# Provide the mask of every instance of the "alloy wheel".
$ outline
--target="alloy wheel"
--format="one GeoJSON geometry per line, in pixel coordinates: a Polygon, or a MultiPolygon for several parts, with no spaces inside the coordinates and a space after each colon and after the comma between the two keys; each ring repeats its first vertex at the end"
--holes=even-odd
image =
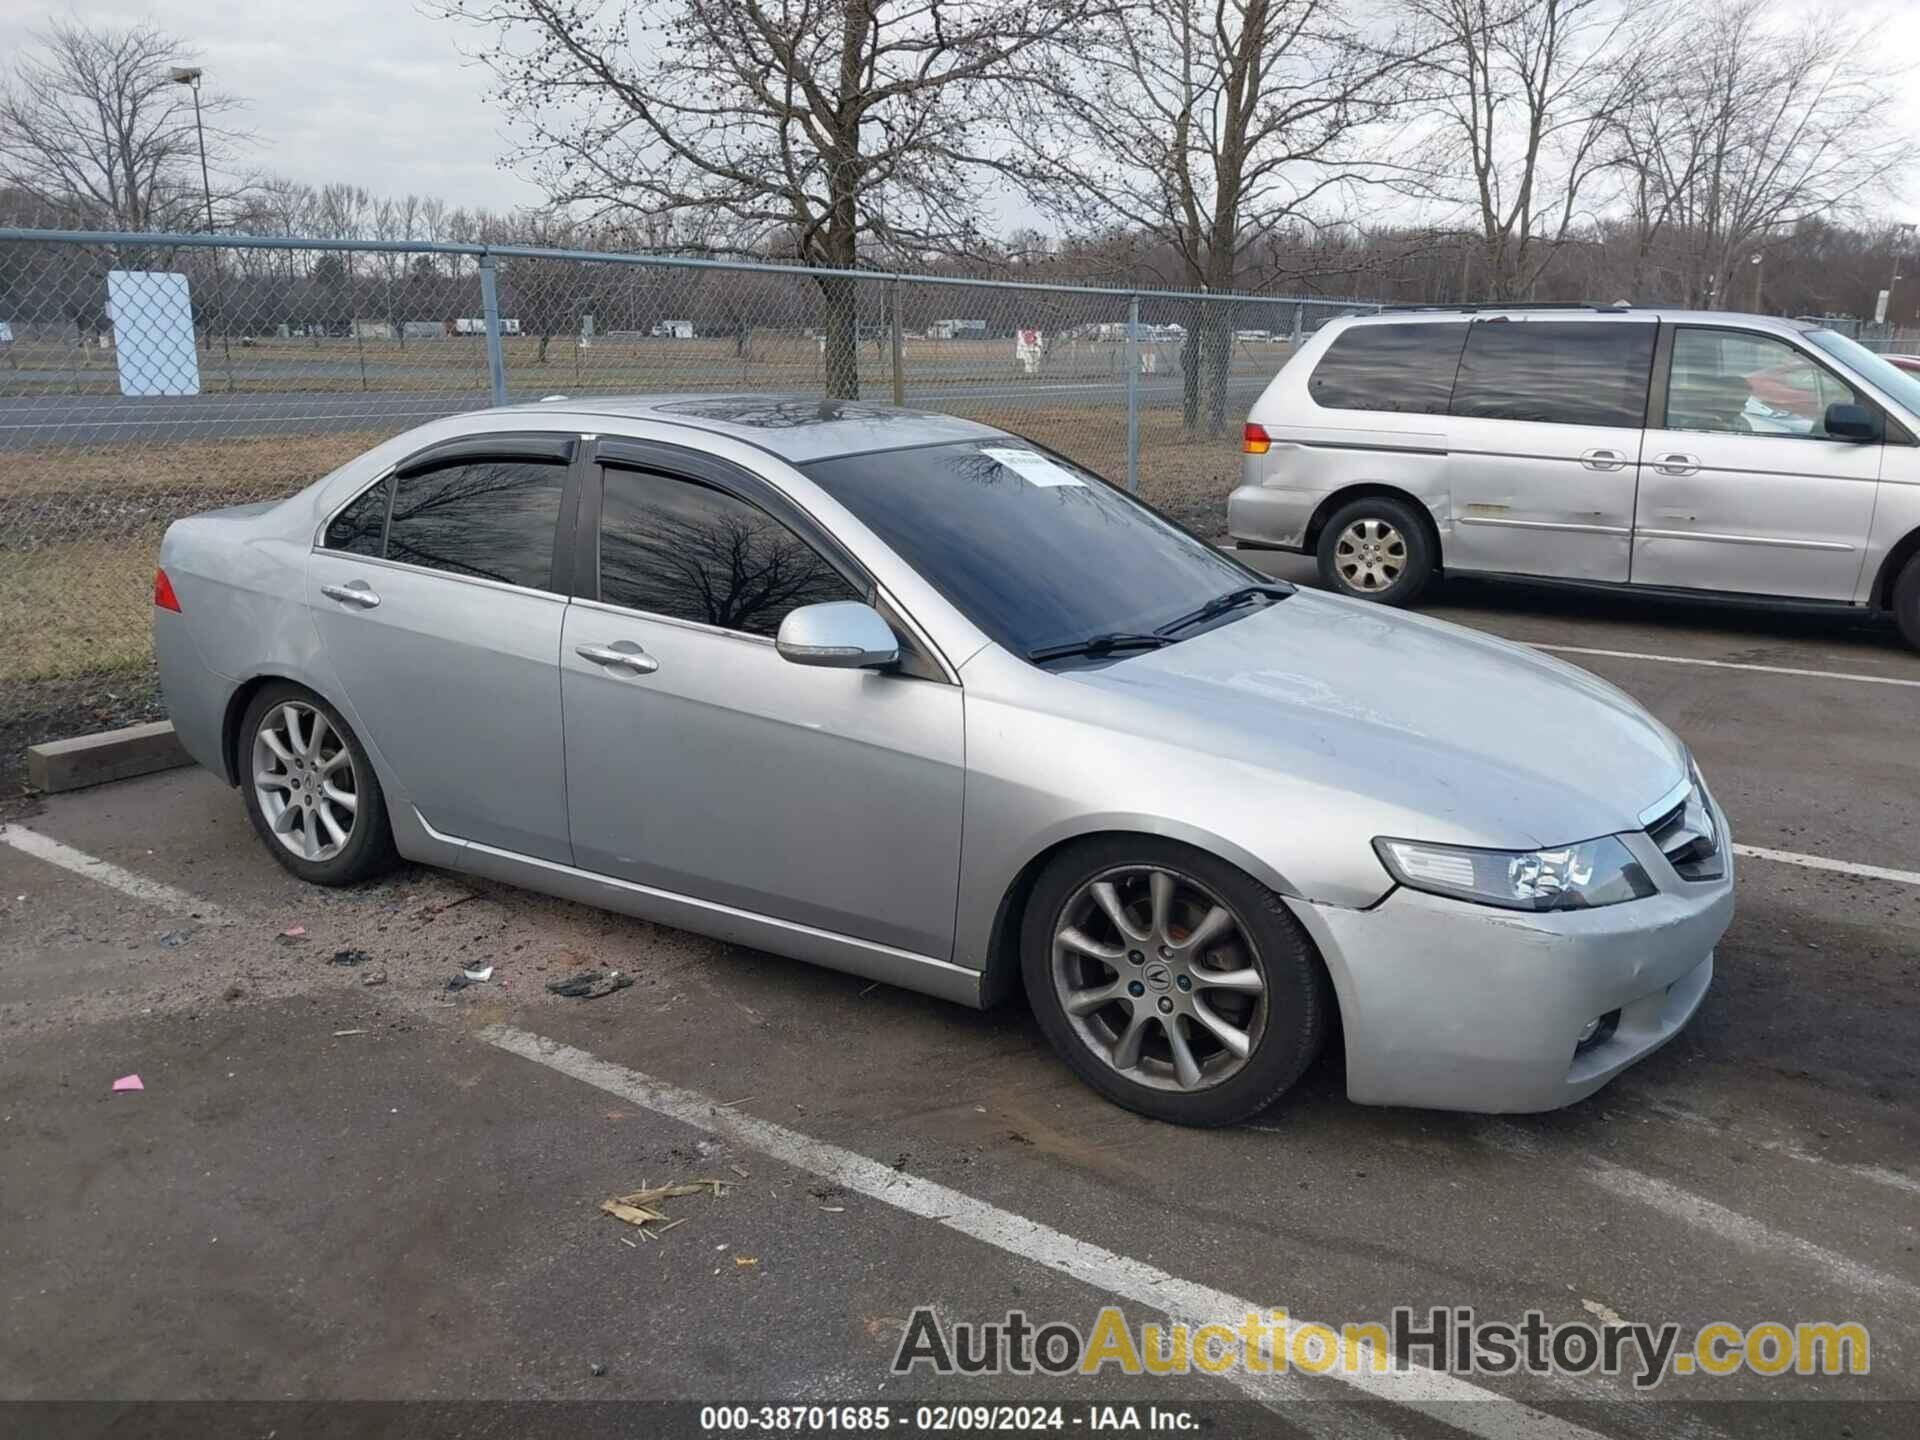
{"type": "Polygon", "coordinates": [[[1268,1018],[1268,989],[1263,965],[1246,929],[1231,907],[1192,877],[1158,865],[1112,868],[1083,884],[1061,910],[1055,924],[1051,970],[1056,996],[1075,1034],[1091,1053],[1131,1081],[1156,1089],[1187,1092],[1216,1086],[1241,1070],[1260,1043],[1268,1018]]]}
{"type": "Polygon", "coordinates": [[[261,720],[253,742],[253,781],[255,797],[273,835],[292,855],[311,862],[327,861],[338,855],[351,840],[357,816],[360,788],[351,749],[320,710],[298,701],[286,701],[268,712],[261,720]]]}
{"type": "Polygon", "coordinates": [[[1360,518],[1348,525],[1339,535],[1334,552],[1334,568],[1350,588],[1360,593],[1378,592],[1390,588],[1407,568],[1408,553],[1405,539],[1393,525],[1379,518],[1360,518]]]}

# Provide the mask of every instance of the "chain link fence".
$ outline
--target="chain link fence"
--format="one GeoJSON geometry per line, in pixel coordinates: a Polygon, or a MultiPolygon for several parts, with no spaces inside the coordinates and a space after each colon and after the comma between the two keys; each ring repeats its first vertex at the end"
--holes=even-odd
{"type": "Polygon", "coordinates": [[[148,616],[154,552],[168,522],[201,509],[284,497],[380,440],[435,417],[553,395],[712,392],[855,396],[977,418],[1057,448],[1206,533],[1218,532],[1239,467],[1238,429],[1249,405],[1301,338],[1334,317],[1379,307],[1331,299],[1180,295],[527,248],[0,230],[0,634],[0,752],[11,762],[25,743],[156,714],[148,616]]]}

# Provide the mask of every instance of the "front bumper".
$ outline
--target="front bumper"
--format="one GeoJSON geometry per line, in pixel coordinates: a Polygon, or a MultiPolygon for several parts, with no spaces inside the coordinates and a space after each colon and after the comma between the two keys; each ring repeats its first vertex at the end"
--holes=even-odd
{"type": "Polygon", "coordinates": [[[1288,903],[1313,935],[1334,979],[1345,1037],[1349,1096],[1356,1102],[1499,1113],[1549,1110],[1579,1101],[1674,1037],[1697,1010],[1712,979],[1713,950],[1733,916],[1733,869],[1724,816],[1718,816],[1728,869],[1721,881],[1680,881],[1645,835],[1625,836],[1663,888],[1655,897],[1599,909],[1538,914],[1501,910],[1399,888],[1371,909],[1357,910],[1290,899],[1288,903]],[[1576,1055],[1579,1034],[1589,1021],[1617,1010],[1620,1018],[1610,1037],[1576,1055]]]}

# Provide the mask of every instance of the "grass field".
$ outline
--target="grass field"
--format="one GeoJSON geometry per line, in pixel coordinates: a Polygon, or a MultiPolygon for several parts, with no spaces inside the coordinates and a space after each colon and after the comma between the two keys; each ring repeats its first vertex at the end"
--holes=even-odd
{"type": "MultiPolygon", "coordinates": [[[[502,340],[510,386],[521,389],[543,384],[601,391],[643,392],[656,389],[818,390],[824,375],[819,341],[794,330],[758,330],[742,338],[596,339],[584,349],[569,335],[552,336],[542,361],[540,337],[523,335],[502,340]]],[[[486,389],[488,374],[484,344],[480,337],[418,338],[406,341],[332,338],[229,340],[198,352],[199,382],[202,393],[472,392],[486,389]]],[[[1010,383],[1031,378],[1047,383],[1122,379],[1127,347],[1121,342],[1057,338],[1032,377],[1016,365],[1012,339],[939,341],[913,336],[903,343],[902,369],[910,386],[1010,383]]],[[[1,350],[0,394],[27,398],[119,394],[115,353],[94,346],[28,340],[1,350]]],[[[1285,343],[1249,342],[1234,347],[1232,374],[1248,377],[1271,375],[1290,353],[1285,343]]],[[[859,369],[866,393],[884,397],[892,379],[892,356],[884,340],[869,339],[860,346],[859,369]]],[[[1160,375],[1174,373],[1178,347],[1147,345],[1160,375]]]]}

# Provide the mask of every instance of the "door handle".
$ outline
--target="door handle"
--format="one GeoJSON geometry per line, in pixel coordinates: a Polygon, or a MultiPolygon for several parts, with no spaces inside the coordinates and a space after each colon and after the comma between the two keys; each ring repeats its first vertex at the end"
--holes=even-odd
{"type": "Polygon", "coordinates": [[[371,609],[380,605],[380,598],[363,582],[354,582],[348,585],[337,585],[329,584],[321,586],[321,593],[327,597],[341,603],[364,609],[371,609]]]}
{"type": "Polygon", "coordinates": [[[628,669],[637,674],[649,674],[658,670],[658,662],[632,642],[621,641],[611,646],[582,645],[575,649],[580,657],[598,665],[628,669]]]}
{"type": "Polygon", "coordinates": [[[1582,453],[1580,459],[1584,466],[1592,470],[1605,472],[1616,471],[1622,468],[1627,462],[1628,457],[1622,451],[1606,448],[1595,448],[1582,453]]]}
{"type": "Polygon", "coordinates": [[[1653,467],[1660,475],[1683,476],[1697,473],[1700,468],[1698,458],[1692,455],[1678,452],[1656,455],[1653,459],[1653,467]]]}

